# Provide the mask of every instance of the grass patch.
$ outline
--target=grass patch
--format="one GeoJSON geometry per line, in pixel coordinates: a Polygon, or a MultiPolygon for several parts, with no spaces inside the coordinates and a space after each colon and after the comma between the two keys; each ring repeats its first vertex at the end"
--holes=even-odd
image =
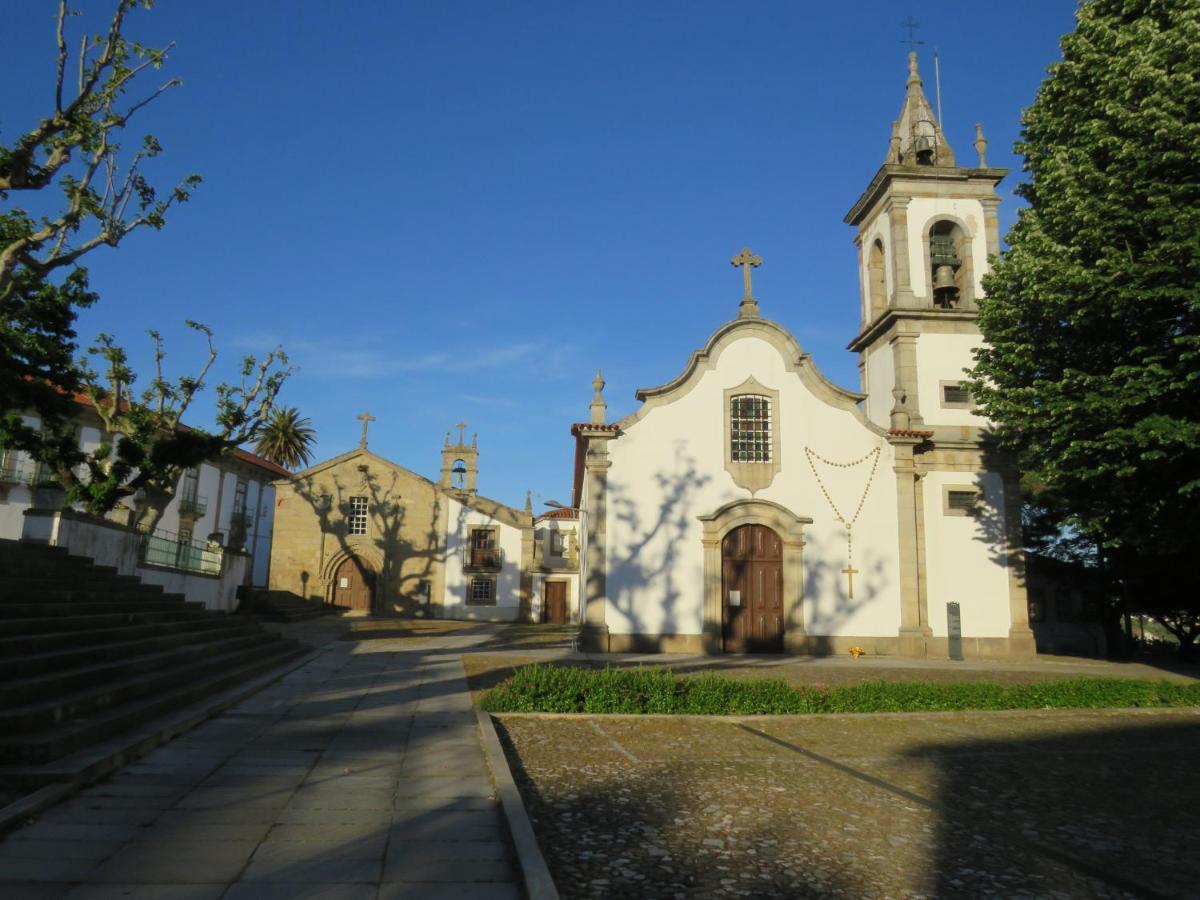
{"type": "Polygon", "coordinates": [[[715,675],[683,677],[665,668],[591,668],[536,665],[525,666],[484,695],[481,706],[490,712],[515,712],[722,715],[796,714],[862,712],[919,712],[953,710],[1048,709],[1200,706],[1200,685],[1126,679],[1075,678],[1024,684],[1003,684],[986,681],[943,683],[871,680],[829,687],[796,687],[781,679],[736,679],[715,675]]]}

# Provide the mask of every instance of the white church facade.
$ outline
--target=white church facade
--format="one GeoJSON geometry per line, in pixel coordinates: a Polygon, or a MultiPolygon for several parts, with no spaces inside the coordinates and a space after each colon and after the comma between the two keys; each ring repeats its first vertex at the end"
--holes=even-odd
{"type": "Polygon", "coordinates": [[[1006,656],[1033,654],[1022,568],[1017,473],[986,445],[987,422],[975,413],[962,382],[980,338],[976,304],[989,255],[999,251],[996,186],[1007,172],[985,163],[986,144],[977,129],[978,166],[958,165],[924,94],[913,54],[904,105],[892,133],[886,161],[847,216],[860,251],[861,329],[848,346],[860,357],[861,393],[829,383],[793,336],[763,315],[751,290],[751,269],[762,262],[747,250],[731,261],[745,272],[745,292],[736,318],[718,327],[671,382],[637,391],[638,410],[610,424],[598,374],[589,422],[575,425],[576,463],[573,504],[581,515],[583,644],[594,649],[705,652],[842,652],[857,646],[868,652],[914,656],[1006,656]]]}

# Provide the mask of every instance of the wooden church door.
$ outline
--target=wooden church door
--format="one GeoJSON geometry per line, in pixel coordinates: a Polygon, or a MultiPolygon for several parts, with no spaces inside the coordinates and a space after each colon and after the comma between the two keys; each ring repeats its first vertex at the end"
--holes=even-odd
{"type": "Polygon", "coordinates": [[[731,531],[722,541],[722,614],[724,649],[728,652],[782,652],[784,631],[782,575],[782,541],[772,529],[761,525],[745,525],[731,531]]]}
{"type": "Polygon", "coordinates": [[[568,623],[567,600],[567,583],[563,581],[550,581],[545,583],[545,608],[544,619],[545,623],[564,625],[568,623]]]}
{"type": "Polygon", "coordinates": [[[361,558],[352,556],[344,560],[337,569],[334,580],[334,604],[352,610],[371,612],[373,607],[373,597],[376,578],[374,572],[361,558]]]}

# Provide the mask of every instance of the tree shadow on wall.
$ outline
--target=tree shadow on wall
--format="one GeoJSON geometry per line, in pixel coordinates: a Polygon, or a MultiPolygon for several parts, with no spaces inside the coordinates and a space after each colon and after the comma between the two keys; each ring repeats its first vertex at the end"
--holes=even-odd
{"type": "MultiPolygon", "coordinates": [[[[607,496],[607,517],[619,521],[619,531],[627,536],[626,553],[616,560],[609,551],[607,582],[609,605],[627,619],[634,634],[648,634],[652,628],[657,633],[666,635],[693,631],[692,623],[680,622],[678,607],[682,594],[676,575],[681,545],[698,539],[700,524],[696,518],[695,497],[713,478],[699,472],[694,457],[687,453],[684,441],[676,442],[673,468],[654,473],[653,479],[660,497],[657,507],[651,508],[626,489],[610,484],[607,496]],[[661,593],[655,596],[662,609],[661,625],[650,626],[638,606],[637,596],[657,585],[661,593]]],[[[646,651],[662,649],[660,640],[646,638],[646,651]]]]}
{"type": "MultiPolygon", "coordinates": [[[[703,584],[702,564],[685,579],[686,588],[679,585],[680,548],[691,543],[699,548],[702,530],[695,496],[712,481],[711,475],[701,473],[682,441],[676,444],[674,467],[658,471],[652,477],[661,497],[656,507],[649,507],[630,491],[615,485],[609,485],[607,515],[618,520],[620,533],[627,535],[627,552],[618,560],[610,550],[607,586],[609,606],[628,620],[632,632],[640,634],[694,633],[695,624],[678,616],[684,590],[694,590],[690,585],[703,584]],[[659,627],[648,622],[637,598],[655,588],[654,602],[661,604],[662,618],[659,627]]],[[[878,553],[868,549],[855,564],[854,597],[850,596],[848,579],[843,572],[848,549],[835,538],[823,539],[806,530],[804,554],[804,613],[812,632],[835,633],[859,611],[893,588],[891,569],[878,553]],[[832,607],[809,608],[813,597],[836,597],[832,607]]],[[[832,642],[818,634],[810,637],[808,643],[812,654],[833,653],[832,642]]],[[[636,649],[647,652],[662,650],[663,640],[647,636],[636,649]]],[[[703,595],[686,604],[689,609],[703,610],[703,595]]]]}
{"type": "MultiPolygon", "coordinates": [[[[437,533],[441,499],[435,494],[430,528],[418,536],[406,536],[404,526],[409,511],[397,488],[399,478],[393,471],[385,484],[367,462],[357,466],[360,477],[357,483],[348,483],[339,477],[306,476],[292,481],[295,495],[309,505],[317,517],[321,534],[334,538],[335,550],[322,556],[323,562],[340,552],[368,583],[375,583],[372,614],[428,615],[427,595],[422,588],[426,584],[431,591],[435,568],[444,563],[446,555],[437,533]],[[349,525],[353,514],[351,497],[367,497],[368,536],[350,536],[349,525]],[[374,549],[382,565],[377,574],[362,552],[367,547],[374,549]]],[[[332,585],[321,582],[311,587],[314,575],[302,572],[309,595],[328,603],[333,603],[332,585]]]]}
{"type": "Polygon", "coordinates": [[[827,538],[821,537],[811,527],[805,532],[804,565],[805,578],[804,591],[805,612],[810,634],[808,640],[809,652],[814,655],[829,655],[836,652],[830,635],[839,634],[860,611],[895,589],[893,580],[894,568],[882,555],[869,547],[858,552],[858,558],[854,560],[853,593],[851,597],[849,579],[844,570],[850,563],[845,538],[836,534],[827,538]],[[835,597],[831,604],[817,604],[813,598],[835,597]]]}

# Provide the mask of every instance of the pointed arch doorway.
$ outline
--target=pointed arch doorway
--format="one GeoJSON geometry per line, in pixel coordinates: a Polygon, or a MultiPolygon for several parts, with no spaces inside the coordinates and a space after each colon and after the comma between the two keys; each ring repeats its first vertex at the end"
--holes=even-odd
{"type": "Polygon", "coordinates": [[[373,609],[377,574],[371,564],[360,556],[349,555],[342,560],[335,571],[333,581],[333,604],[354,611],[370,613],[373,609]]]}

